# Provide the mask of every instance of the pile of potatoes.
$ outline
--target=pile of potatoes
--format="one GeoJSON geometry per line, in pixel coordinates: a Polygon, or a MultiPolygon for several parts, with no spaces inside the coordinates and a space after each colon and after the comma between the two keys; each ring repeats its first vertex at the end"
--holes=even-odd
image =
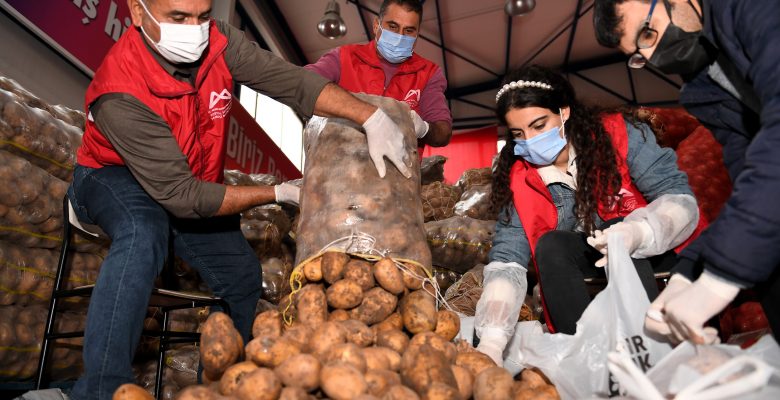
{"type": "MultiPolygon", "coordinates": [[[[8,305],[49,304],[58,262],[59,251],[54,249],[34,248],[26,248],[7,241],[0,240],[0,305],[8,305]]],[[[95,283],[102,260],[100,256],[94,254],[74,252],[69,259],[69,272],[65,279],[64,285],[67,289],[95,283]]]]}
{"type": "Polygon", "coordinates": [[[468,217],[481,220],[487,220],[496,221],[498,214],[491,209],[491,204],[490,200],[491,194],[491,184],[485,185],[473,185],[466,191],[464,191],[458,202],[454,205],[454,215],[468,217]]]}
{"type": "MultiPolygon", "coordinates": [[[[43,335],[45,331],[47,312],[46,308],[40,304],[33,306],[0,306],[0,381],[18,381],[34,377],[38,366],[43,335]]],[[[81,373],[82,365],[82,357],[81,350],[82,338],[60,339],[53,345],[50,364],[51,379],[70,379],[78,377],[81,373]]],[[[55,332],[70,332],[84,330],[85,314],[69,312],[63,312],[55,319],[55,332]]]]}
{"type": "Polygon", "coordinates": [[[488,260],[488,254],[492,246],[493,237],[495,232],[495,221],[479,220],[467,217],[456,216],[440,221],[434,221],[424,224],[427,232],[427,241],[431,252],[433,265],[449,269],[459,273],[464,273],[479,263],[486,264],[488,260]]]}
{"type": "MultiPolygon", "coordinates": [[[[200,347],[204,384],[188,387],[178,394],[177,399],[281,399],[290,400],[323,398],[336,399],[390,400],[413,399],[547,399],[558,398],[554,388],[537,373],[529,370],[518,382],[505,369],[497,367],[492,360],[463,341],[453,342],[460,329],[460,319],[453,311],[437,308],[429,283],[418,278],[425,272],[407,266],[410,272],[400,268],[392,259],[385,258],[374,263],[339,252],[328,252],[302,266],[303,287],[277,309],[258,314],[253,325],[253,339],[245,345],[229,317],[222,313],[213,313],[203,326],[200,347]],[[294,317],[289,325],[284,322],[283,315],[294,317]]],[[[131,399],[116,393],[114,399],[131,399]]],[[[132,389],[125,387],[121,393],[129,393],[132,389]]]]}
{"type": "Polygon", "coordinates": [[[424,218],[425,222],[443,220],[453,216],[455,207],[461,195],[460,187],[447,185],[441,182],[434,182],[430,184],[422,186],[421,195],[424,218]]]}

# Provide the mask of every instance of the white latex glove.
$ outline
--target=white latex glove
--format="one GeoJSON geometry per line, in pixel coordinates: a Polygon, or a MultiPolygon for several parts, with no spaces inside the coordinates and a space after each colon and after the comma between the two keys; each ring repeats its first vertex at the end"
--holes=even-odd
{"type": "Polygon", "coordinates": [[[502,355],[508,341],[512,337],[525,296],[527,288],[526,269],[518,264],[493,261],[483,268],[483,291],[477,303],[475,315],[475,330],[480,339],[477,349],[491,357],[498,366],[503,366],[502,355]]]}
{"type": "Polygon", "coordinates": [[[740,290],[739,286],[715,276],[705,271],[695,282],[667,301],[663,310],[664,316],[675,339],[680,341],[689,340],[696,344],[705,344],[707,340],[707,335],[703,328],[704,323],[721,311],[736,297],[740,290]]]}
{"type": "Polygon", "coordinates": [[[274,186],[275,197],[277,203],[284,203],[299,206],[300,191],[300,187],[287,183],[282,183],[274,186]]]}
{"type": "Polygon", "coordinates": [[[665,305],[669,300],[689,287],[692,282],[680,274],[674,274],[669,280],[666,287],[651,304],[646,314],[644,327],[650,332],[663,336],[670,337],[671,331],[665,319],[663,312],[665,305]]]}
{"type": "Polygon", "coordinates": [[[596,230],[592,236],[587,238],[587,243],[603,254],[605,256],[594,263],[598,267],[603,267],[607,264],[608,256],[608,247],[607,249],[608,236],[616,232],[620,232],[624,240],[624,244],[629,254],[632,254],[642,243],[646,242],[648,237],[652,237],[652,232],[650,226],[646,223],[642,221],[629,221],[627,222],[619,222],[602,231],[596,230]]]}
{"type": "Polygon", "coordinates": [[[429,129],[429,123],[425,121],[412,109],[410,113],[414,125],[416,136],[419,139],[423,138],[428,133],[429,129]]]}
{"type": "Polygon", "coordinates": [[[384,178],[386,174],[386,168],[384,157],[388,158],[406,178],[410,178],[411,174],[408,157],[404,144],[404,137],[401,130],[385,112],[378,108],[366,121],[363,125],[366,132],[369,154],[377,170],[380,177],[384,178]]]}

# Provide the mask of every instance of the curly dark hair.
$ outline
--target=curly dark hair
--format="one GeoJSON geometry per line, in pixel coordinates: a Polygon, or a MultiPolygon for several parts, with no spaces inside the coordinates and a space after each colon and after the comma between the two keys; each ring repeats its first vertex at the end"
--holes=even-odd
{"type": "MultiPolygon", "coordinates": [[[[599,202],[607,204],[619,193],[621,178],[617,167],[616,153],[609,136],[602,125],[601,116],[608,110],[585,105],[577,100],[573,87],[562,75],[545,67],[532,65],[509,72],[504,79],[504,84],[519,80],[544,82],[552,86],[552,90],[533,88],[512,89],[504,93],[499,100],[496,107],[497,117],[503,125],[507,126],[506,115],[510,110],[528,107],[539,107],[548,109],[557,115],[563,107],[570,107],[570,116],[566,123],[566,135],[569,143],[576,151],[577,181],[577,188],[575,196],[575,215],[583,221],[586,232],[591,233],[595,229],[594,218],[599,202]]],[[[498,162],[493,174],[491,205],[494,213],[499,212],[512,202],[512,194],[509,178],[511,166],[521,158],[514,155],[514,142],[511,134],[507,129],[506,144],[500,152],[498,162]]],[[[506,209],[501,218],[508,221],[509,213],[506,209]]]]}

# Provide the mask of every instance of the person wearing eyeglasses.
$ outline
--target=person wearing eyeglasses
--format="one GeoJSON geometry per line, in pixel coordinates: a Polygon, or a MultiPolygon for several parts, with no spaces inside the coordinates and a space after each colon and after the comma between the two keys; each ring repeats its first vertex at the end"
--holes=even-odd
{"type": "Polygon", "coordinates": [[[675,342],[690,340],[696,343],[714,342],[717,336],[711,328],[704,328],[705,323],[725,308],[737,295],[740,289],[753,288],[758,295],[775,337],[780,329],[780,209],[775,205],[780,193],[780,29],[780,3],[770,0],[661,0],[595,0],[594,21],[597,40],[605,46],[619,49],[629,57],[628,65],[633,68],[651,67],[667,74],[679,74],[685,82],[680,93],[680,103],[714,134],[723,147],[723,158],[733,183],[733,192],[717,218],[708,230],[682,252],[667,287],[651,305],[646,318],[646,328],[675,342]]]}
{"type": "Polygon", "coordinates": [[[384,0],[380,6],[379,15],[373,22],[374,39],[365,44],[352,44],[338,47],[324,54],[316,63],[303,67],[315,72],[351,92],[359,92],[390,97],[409,104],[420,148],[425,145],[440,147],[448,144],[452,134],[452,118],[445,95],[447,81],[442,71],[436,64],[414,52],[422,20],[422,0],[384,0]]]}

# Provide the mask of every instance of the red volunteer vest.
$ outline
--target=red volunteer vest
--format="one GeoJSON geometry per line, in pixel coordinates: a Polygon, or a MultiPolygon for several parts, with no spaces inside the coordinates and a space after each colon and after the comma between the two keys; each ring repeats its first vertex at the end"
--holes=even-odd
{"type": "MultiPolygon", "coordinates": [[[[97,71],[86,93],[86,109],[103,94],[114,93],[127,93],[138,99],[166,121],[182,151],[186,155],[193,175],[201,180],[221,183],[223,178],[225,151],[226,118],[232,103],[233,78],[222,55],[227,47],[227,38],[219,32],[213,20],[210,25],[209,44],[198,72],[194,87],[188,83],[176,80],[162,68],[149,51],[137,29],[129,29],[112,48],[97,71]]],[[[85,167],[97,168],[113,165],[125,165],[114,148],[93,122],[87,121],[82,143],[77,154],[77,162],[85,167]]]]}
{"type": "MultiPolygon", "coordinates": [[[[523,160],[518,160],[512,167],[510,174],[510,187],[513,193],[513,200],[531,248],[531,260],[538,277],[539,273],[534,257],[535,249],[539,239],[544,234],[557,228],[557,211],[550,193],[537,171],[523,160]]],[[[647,202],[641,193],[632,181],[627,163],[628,143],[628,136],[625,122],[621,114],[611,114],[603,116],[602,120],[605,130],[609,135],[616,152],[616,158],[618,169],[621,179],[621,186],[618,201],[610,206],[603,204],[598,204],[598,214],[602,220],[606,221],[620,217],[625,217],[634,210],[646,206],[647,202]]],[[[682,244],[675,249],[678,253],[691,241],[696,238],[708,223],[701,217],[694,233],[682,244]]],[[[555,332],[545,306],[545,319],[551,332],[555,332]]]]}
{"type": "Polygon", "coordinates": [[[340,77],[338,85],[347,90],[354,93],[360,92],[388,97],[405,102],[414,110],[419,113],[419,102],[422,91],[431,77],[437,70],[438,66],[414,53],[410,58],[400,64],[395,74],[390,81],[388,87],[385,88],[385,76],[374,40],[366,44],[350,45],[342,46],[339,51],[340,61],[340,77]]]}

